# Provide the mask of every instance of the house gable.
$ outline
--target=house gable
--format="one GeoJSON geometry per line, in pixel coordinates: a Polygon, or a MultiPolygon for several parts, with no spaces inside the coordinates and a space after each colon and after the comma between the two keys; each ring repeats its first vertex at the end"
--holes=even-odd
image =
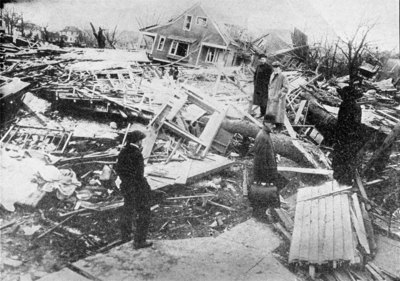
{"type": "Polygon", "coordinates": [[[220,31],[219,28],[213,19],[209,17],[202,7],[198,3],[192,7],[176,18],[170,22],[163,25],[160,25],[143,30],[149,32],[156,33],[160,36],[164,36],[168,39],[168,36],[177,36],[194,39],[194,37],[198,43],[199,41],[222,46],[226,46],[230,43],[223,36],[220,31]],[[191,20],[191,25],[189,30],[185,30],[185,20],[188,15],[192,17],[191,20]],[[207,20],[204,26],[204,19],[207,20]]]}

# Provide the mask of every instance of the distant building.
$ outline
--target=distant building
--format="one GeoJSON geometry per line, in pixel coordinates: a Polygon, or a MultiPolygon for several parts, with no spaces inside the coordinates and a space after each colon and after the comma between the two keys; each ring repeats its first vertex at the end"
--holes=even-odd
{"type": "Polygon", "coordinates": [[[80,35],[81,35],[82,31],[76,27],[72,26],[66,26],[63,30],[59,31],[60,36],[63,36],[65,39],[65,43],[72,45],[78,43],[80,35]]]}
{"type": "Polygon", "coordinates": [[[145,48],[154,60],[164,62],[168,62],[178,61],[181,63],[192,65],[210,65],[217,64],[227,66],[237,65],[237,53],[239,46],[231,36],[228,31],[227,26],[217,22],[207,14],[199,2],[178,16],[166,23],[148,27],[141,29],[142,39],[140,42],[140,46],[145,48]]]}
{"type": "Polygon", "coordinates": [[[28,22],[23,25],[23,27],[25,36],[28,36],[33,39],[38,40],[44,40],[43,28],[40,26],[33,23],[28,22]]]}

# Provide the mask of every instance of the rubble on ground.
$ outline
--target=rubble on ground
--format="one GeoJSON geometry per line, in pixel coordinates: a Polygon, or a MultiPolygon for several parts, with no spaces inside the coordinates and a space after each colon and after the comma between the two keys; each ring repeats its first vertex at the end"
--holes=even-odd
{"type": "MultiPolygon", "coordinates": [[[[171,239],[210,236],[216,236],[252,215],[246,197],[246,171],[249,167],[248,147],[261,125],[261,120],[254,117],[257,108],[249,106],[252,96],[252,69],[247,66],[224,68],[195,69],[179,66],[180,78],[176,81],[161,76],[160,65],[149,62],[145,53],[111,50],[101,51],[94,49],[62,49],[48,45],[23,49],[9,43],[4,50],[5,60],[1,69],[2,109],[13,107],[12,115],[4,117],[1,134],[2,160],[1,204],[7,211],[14,211],[17,204],[25,215],[19,218],[8,213],[1,222],[1,228],[8,237],[4,243],[10,247],[10,237],[28,236],[30,242],[19,246],[25,250],[49,242],[63,253],[58,256],[66,263],[103,250],[117,241],[117,234],[109,231],[117,225],[118,209],[124,203],[117,186],[119,182],[112,168],[128,131],[139,129],[146,131],[143,154],[147,163],[145,174],[155,195],[152,210],[154,214],[150,237],[156,239],[171,239]],[[61,245],[65,244],[80,250],[73,253],[61,245]],[[24,213],[34,208],[39,212],[24,213]]],[[[288,200],[310,175],[319,175],[324,181],[331,176],[329,132],[334,129],[340,98],[329,81],[320,81],[320,76],[308,71],[294,69],[285,73],[290,83],[290,92],[287,97],[287,117],[284,133],[272,135],[276,151],[284,158],[279,163],[281,172],[289,178],[301,179],[282,192],[288,200]]],[[[359,273],[344,266],[339,270],[333,270],[332,276],[343,274],[355,277],[366,274],[388,279],[396,274],[383,269],[385,264],[375,265],[372,261],[376,252],[375,231],[396,239],[400,239],[398,201],[399,141],[395,137],[381,169],[374,167],[372,173],[362,175],[354,188],[345,193],[337,197],[352,204],[346,205],[347,211],[342,211],[348,227],[343,235],[343,241],[352,240],[353,254],[348,261],[366,265],[368,273],[359,273]],[[380,191],[386,187],[385,195],[380,191]]],[[[375,151],[393,131],[400,120],[399,93],[390,80],[376,81],[367,78],[363,85],[364,92],[362,122],[370,140],[365,150],[375,151]]],[[[288,210],[276,209],[280,221],[273,226],[287,239],[291,241],[299,230],[295,229],[299,203],[292,203],[288,210]]],[[[346,259],[339,257],[321,260],[293,257],[289,261],[310,265],[311,271],[315,264],[336,268],[346,264],[346,259]]],[[[14,268],[25,266],[20,257],[8,257],[3,267],[14,268]]],[[[53,260],[51,248],[45,247],[42,252],[53,260]]],[[[55,263],[48,262],[48,266],[43,271],[57,270],[55,263]]],[[[366,162],[374,156],[369,152],[366,162]]],[[[372,280],[369,276],[358,280],[372,280]]]]}

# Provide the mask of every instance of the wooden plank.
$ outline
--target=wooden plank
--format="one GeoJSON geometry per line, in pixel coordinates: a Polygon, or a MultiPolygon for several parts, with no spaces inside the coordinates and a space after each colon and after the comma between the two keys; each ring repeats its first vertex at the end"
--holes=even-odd
{"type": "Polygon", "coordinates": [[[344,255],[343,259],[346,260],[350,261],[354,264],[354,258],[355,254],[353,251],[354,247],[353,246],[353,237],[351,221],[350,212],[349,199],[347,194],[342,194],[341,196],[340,194],[342,205],[342,219],[343,223],[344,247],[344,255]]]}
{"type": "MultiPolygon", "coordinates": [[[[319,199],[313,199],[315,200],[311,200],[311,210],[310,229],[309,256],[308,261],[311,263],[318,263],[319,259],[319,255],[318,251],[319,247],[319,213],[319,199]]],[[[321,188],[317,187],[313,187],[312,196],[317,196],[318,197],[321,190],[321,188]]]]}
{"type": "Polygon", "coordinates": [[[364,222],[365,227],[369,244],[371,253],[372,252],[375,252],[377,248],[374,230],[371,219],[367,211],[366,210],[365,205],[362,201],[360,205],[364,222]]]}
{"type": "Polygon", "coordinates": [[[325,169],[304,168],[298,167],[286,167],[278,166],[278,171],[287,172],[292,172],[308,174],[326,175],[330,176],[333,175],[333,170],[325,169]]]}
{"type": "MultiPolygon", "coordinates": [[[[343,233],[342,208],[341,199],[341,195],[334,195],[333,198],[333,202],[334,224],[334,251],[333,260],[336,261],[341,260],[343,257],[344,247],[343,238],[344,240],[343,233]]],[[[340,186],[333,184],[333,191],[338,190],[340,190],[340,186]]]]}
{"type": "Polygon", "coordinates": [[[296,115],[294,120],[294,124],[298,124],[299,120],[302,115],[303,110],[307,102],[307,100],[301,100],[299,106],[298,111],[297,109],[296,115]]]}
{"type": "Polygon", "coordinates": [[[318,249],[318,264],[321,264],[325,262],[324,253],[325,234],[326,228],[326,209],[327,201],[326,197],[323,197],[319,199],[318,210],[319,215],[318,220],[318,242],[319,240],[318,249]]]}
{"type": "Polygon", "coordinates": [[[302,232],[301,232],[304,207],[304,201],[302,201],[303,194],[304,192],[304,188],[302,188],[298,190],[297,196],[297,200],[298,200],[300,199],[300,203],[296,203],[296,208],[294,221],[294,225],[292,237],[289,254],[289,263],[297,261],[299,258],[300,247],[302,232]]]}
{"type": "Polygon", "coordinates": [[[365,249],[365,245],[368,245],[368,242],[365,236],[365,232],[364,234],[361,229],[360,224],[356,215],[352,208],[350,208],[352,222],[357,234],[358,241],[363,248],[365,249]]]}
{"type": "Polygon", "coordinates": [[[189,159],[187,165],[185,165],[186,170],[182,171],[182,174],[175,180],[175,184],[181,184],[183,185],[187,183],[187,179],[188,179],[191,168],[193,161],[192,159],[189,159]]]}
{"type": "Polygon", "coordinates": [[[147,163],[150,157],[151,153],[152,150],[158,135],[158,130],[157,130],[153,127],[148,127],[146,133],[145,131],[146,137],[143,141],[143,148],[142,155],[143,153],[144,162],[147,163]]]}
{"type": "Polygon", "coordinates": [[[283,234],[285,238],[289,241],[291,241],[292,237],[290,233],[278,222],[277,223],[273,223],[275,229],[276,229],[281,233],[283,234]]]}
{"type": "MultiPolygon", "coordinates": [[[[322,254],[324,263],[325,262],[334,260],[333,259],[334,245],[334,217],[333,200],[333,196],[329,196],[325,198],[326,204],[325,226],[325,232],[323,245],[323,254],[322,254]]],[[[330,187],[332,191],[332,186],[330,186],[330,187]]]]}
{"type": "Polygon", "coordinates": [[[226,114],[227,108],[220,113],[221,112],[214,112],[211,116],[207,124],[199,138],[200,140],[206,144],[206,147],[203,152],[202,154],[203,158],[208,152],[211,147],[213,141],[224,119],[226,114]]]}
{"type": "Polygon", "coordinates": [[[198,138],[185,131],[178,127],[174,124],[167,121],[163,124],[166,126],[175,133],[183,137],[193,141],[200,144],[204,146],[206,146],[206,144],[198,138]]]}
{"type": "Polygon", "coordinates": [[[184,96],[184,97],[177,99],[173,99],[171,100],[175,102],[174,103],[172,107],[170,112],[169,113],[166,117],[167,120],[172,121],[173,121],[174,118],[182,108],[185,104],[187,100],[187,95],[184,96]]]}
{"type": "Polygon", "coordinates": [[[363,247],[367,254],[370,254],[370,250],[364,223],[364,218],[363,220],[362,212],[360,206],[359,200],[358,199],[357,194],[354,193],[352,196],[353,201],[353,205],[355,213],[359,225],[360,231],[360,235],[361,233],[362,237],[360,241],[361,246],[363,247]]]}
{"type": "Polygon", "coordinates": [[[293,225],[294,227],[293,221],[287,213],[286,211],[281,208],[275,208],[275,211],[286,229],[290,232],[294,231],[293,230],[293,225]]]}
{"type": "Polygon", "coordinates": [[[297,138],[297,134],[293,128],[288,118],[285,113],[284,120],[284,124],[286,128],[287,129],[290,136],[290,137],[295,138],[297,138]]]}
{"type": "MultiPolygon", "coordinates": [[[[299,256],[299,260],[303,260],[307,261],[309,257],[309,250],[310,234],[311,212],[311,201],[304,201],[304,206],[302,218],[301,229],[302,235],[300,245],[299,256]]],[[[305,194],[305,198],[311,197],[312,195],[312,188],[305,188],[304,190],[305,194]]]]}
{"type": "Polygon", "coordinates": [[[356,168],[355,173],[355,177],[356,183],[358,187],[363,198],[368,199],[368,197],[363,185],[360,175],[357,170],[356,168]]]}

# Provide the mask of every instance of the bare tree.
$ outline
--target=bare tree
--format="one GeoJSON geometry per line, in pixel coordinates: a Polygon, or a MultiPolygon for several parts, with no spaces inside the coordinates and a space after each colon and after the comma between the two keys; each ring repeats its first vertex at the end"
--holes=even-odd
{"type": "Polygon", "coordinates": [[[360,24],[357,28],[353,36],[349,40],[344,40],[340,37],[340,42],[337,46],[345,57],[347,62],[348,73],[350,77],[349,85],[352,87],[357,79],[358,79],[357,74],[358,69],[361,65],[363,61],[363,57],[365,53],[368,49],[367,36],[376,24],[364,25],[360,24]]]}
{"type": "Polygon", "coordinates": [[[115,45],[118,41],[117,34],[117,24],[114,28],[113,32],[106,31],[105,34],[105,36],[111,48],[115,49],[115,45]]]}
{"type": "Polygon", "coordinates": [[[14,28],[16,28],[17,27],[20,20],[21,20],[22,14],[19,14],[14,11],[14,9],[5,9],[7,8],[3,9],[3,17],[8,34],[13,34],[14,28]]]}
{"type": "Polygon", "coordinates": [[[98,31],[97,33],[92,23],[90,22],[91,27],[93,32],[93,34],[97,41],[98,48],[104,49],[105,48],[105,44],[106,38],[104,34],[104,30],[100,27],[99,26],[98,31]]]}

